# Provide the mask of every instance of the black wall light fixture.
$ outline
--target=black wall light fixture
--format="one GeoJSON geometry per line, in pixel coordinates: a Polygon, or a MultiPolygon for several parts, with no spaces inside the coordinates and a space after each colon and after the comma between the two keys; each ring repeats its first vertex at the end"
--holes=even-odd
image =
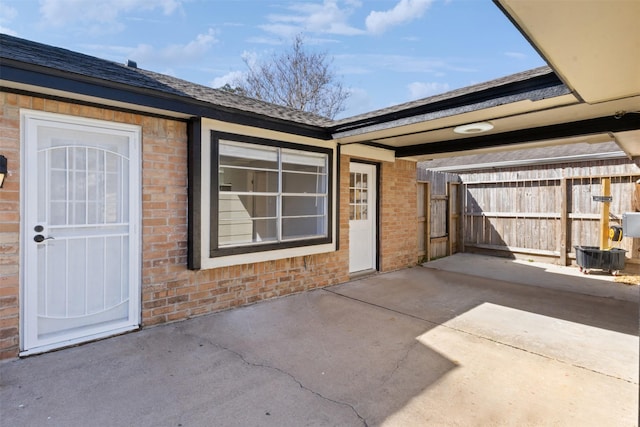
{"type": "Polygon", "coordinates": [[[4,183],[5,178],[7,174],[7,159],[4,155],[0,155],[0,188],[2,188],[4,183]]]}

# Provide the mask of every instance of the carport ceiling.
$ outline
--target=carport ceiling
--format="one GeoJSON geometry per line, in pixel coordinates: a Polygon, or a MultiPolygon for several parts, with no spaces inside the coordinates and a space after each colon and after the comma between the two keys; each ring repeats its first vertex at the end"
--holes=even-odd
{"type": "MultiPolygon", "coordinates": [[[[494,0],[497,4],[573,92],[582,100],[591,105],[612,101],[628,99],[636,100],[640,92],[640,0],[590,1],[550,1],[494,0]]],[[[616,142],[631,157],[640,156],[640,131],[614,133],[616,142]]],[[[635,101],[630,107],[619,109],[637,116],[640,112],[640,102],[635,101]]]]}
{"type": "Polygon", "coordinates": [[[581,99],[590,104],[625,98],[640,94],[640,2],[636,0],[586,1],[552,1],[496,0],[497,4],[532,44],[560,77],[581,99]]]}
{"type": "Polygon", "coordinates": [[[640,1],[549,1],[495,0],[496,4],[532,44],[553,69],[534,70],[531,74],[524,73],[513,81],[501,80],[432,98],[402,105],[337,122],[332,133],[340,144],[362,143],[395,150],[396,156],[422,159],[503,149],[560,144],[576,141],[596,142],[614,139],[629,156],[640,157],[640,32],[637,20],[640,15],[640,1]],[[458,125],[489,121],[494,128],[480,134],[457,134],[452,131],[458,125]]]}

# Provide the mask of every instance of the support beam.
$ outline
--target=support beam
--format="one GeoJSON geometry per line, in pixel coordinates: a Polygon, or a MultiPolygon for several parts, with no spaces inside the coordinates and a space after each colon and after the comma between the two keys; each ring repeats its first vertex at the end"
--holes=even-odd
{"type": "MultiPolygon", "coordinates": [[[[601,203],[603,204],[601,212],[600,227],[600,250],[605,250],[610,249],[609,242],[609,222],[610,206],[610,202],[605,200],[601,203]]],[[[611,191],[610,186],[611,182],[610,178],[603,178],[601,182],[602,188],[602,196],[606,198],[611,196],[611,191]]]]}
{"type": "MultiPolygon", "coordinates": [[[[612,133],[640,129],[640,117],[636,114],[627,114],[621,117],[610,116],[532,128],[450,140],[400,147],[396,148],[396,158],[474,150],[485,148],[503,147],[540,141],[545,141],[588,135],[612,133]]],[[[385,140],[378,140],[379,143],[385,140]]]]}

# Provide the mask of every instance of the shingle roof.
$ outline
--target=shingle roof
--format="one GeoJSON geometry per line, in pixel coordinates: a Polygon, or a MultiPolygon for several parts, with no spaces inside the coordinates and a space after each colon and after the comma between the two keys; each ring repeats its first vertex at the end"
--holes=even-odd
{"type": "Polygon", "coordinates": [[[0,33],[0,60],[12,60],[88,78],[125,85],[132,88],[155,91],[171,95],[204,102],[227,109],[232,109],[301,124],[320,127],[325,127],[332,123],[329,119],[313,114],[261,101],[154,72],[133,67],[68,50],[14,37],[0,33]]]}
{"type": "Polygon", "coordinates": [[[515,83],[520,82],[547,75],[554,75],[553,71],[550,67],[544,66],[538,68],[522,72],[474,85],[454,90],[444,93],[400,104],[335,121],[332,123],[334,127],[338,127],[352,123],[394,114],[451,99],[515,83]]]}
{"type": "Polygon", "coordinates": [[[542,67],[437,95],[335,121],[313,114],[265,102],[190,82],[170,76],[102,59],[68,50],[18,38],[0,33],[0,62],[13,61],[33,67],[42,67],[39,71],[46,73],[64,73],[65,77],[72,79],[92,79],[105,85],[120,85],[121,89],[163,94],[187,101],[206,103],[211,108],[259,116],[310,127],[322,130],[356,129],[355,132],[363,132],[383,122],[402,120],[422,121],[435,119],[441,116],[464,112],[475,95],[497,89],[496,93],[491,93],[480,103],[474,104],[476,109],[498,104],[513,102],[519,96],[533,96],[529,93],[512,95],[507,86],[543,79],[551,82],[534,88],[535,96],[544,97],[558,96],[569,91],[559,80],[549,67],[542,67]],[[443,103],[447,103],[446,110],[442,110],[443,103]]]}
{"type": "Polygon", "coordinates": [[[494,167],[505,167],[518,162],[526,162],[530,164],[537,164],[554,163],[568,161],[587,161],[591,158],[604,155],[621,157],[625,155],[614,141],[599,143],[577,143],[518,150],[494,152],[483,154],[448,157],[435,159],[418,163],[421,169],[456,171],[483,169],[494,167]]]}

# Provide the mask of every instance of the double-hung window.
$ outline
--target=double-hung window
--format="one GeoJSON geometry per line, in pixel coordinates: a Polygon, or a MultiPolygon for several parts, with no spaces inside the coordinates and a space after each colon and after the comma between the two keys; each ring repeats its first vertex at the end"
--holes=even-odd
{"type": "Polygon", "coordinates": [[[212,153],[212,175],[211,212],[211,257],[327,243],[331,241],[331,196],[330,192],[331,160],[331,150],[245,136],[213,132],[214,149],[212,153]]]}

